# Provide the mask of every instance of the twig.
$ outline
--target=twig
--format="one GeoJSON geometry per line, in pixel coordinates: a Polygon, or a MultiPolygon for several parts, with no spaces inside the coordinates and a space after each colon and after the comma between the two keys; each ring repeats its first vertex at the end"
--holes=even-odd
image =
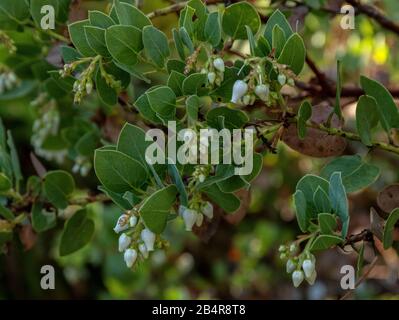
{"type": "MultiPolygon", "coordinates": [[[[177,13],[179,12],[187,5],[188,1],[184,1],[186,2],[180,2],[164,8],[158,9],[152,12],[147,14],[147,18],[152,19],[158,17],[167,15],[171,13],[177,13]]],[[[204,2],[206,6],[207,5],[210,5],[225,2],[222,0],[209,0],[204,2]]]]}

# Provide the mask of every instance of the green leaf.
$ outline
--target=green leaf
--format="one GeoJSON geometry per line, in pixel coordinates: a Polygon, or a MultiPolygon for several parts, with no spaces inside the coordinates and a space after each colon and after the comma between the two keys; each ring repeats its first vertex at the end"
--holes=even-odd
{"type": "Polygon", "coordinates": [[[192,95],[186,99],[186,111],[189,123],[191,124],[195,124],[198,119],[198,115],[200,104],[200,100],[198,96],[194,95],[192,95]]]}
{"type": "Polygon", "coordinates": [[[256,56],[263,57],[265,57],[269,55],[271,51],[271,46],[263,35],[261,35],[258,40],[256,50],[256,56]]]}
{"type": "Polygon", "coordinates": [[[167,72],[170,73],[173,71],[175,71],[181,74],[184,74],[185,67],[186,65],[184,61],[173,59],[169,59],[167,62],[167,72]]]}
{"type": "Polygon", "coordinates": [[[188,197],[186,189],[181,176],[175,164],[171,163],[168,163],[168,170],[169,174],[171,177],[172,181],[176,186],[179,194],[180,204],[186,207],[188,207],[188,197]]]}
{"type": "Polygon", "coordinates": [[[48,211],[44,209],[42,204],[40,203],[35,203],[32,208],[31,214],[32,222],[32,226],[35,231],[39,233],[50,229],[56,226],[56,216],[55,212],[51,211],[48,211]]]}
{"type": "Polygon", "coordinates": [[[244,2],[240,2],[231,5],[225,9],[222,20],[222,26],[223,30],[226,34],[234,39],[247,39],[246,25],[250,28],[253,34],[257,33],[259,29],[261,24],[259,15],[254,7],[250,3],[244,2]]]}
{"type": "Polygon", "coordinates": [[[177,51],[181,60],[185,60],[186,56],[184,48],[182,39],[178,30],[174,28],[172,30],[173,38],[175,45],[177,51]]]}
{"type": "Polygon", "coordinates": [[[109,190],[103,186],[99,186],[98,189],[103,192],[108,196],[109,196],[114,203],[119,206],[122,210],[126,211],[127,210],[131,210],[132,208],[132,206],[129,201],[124,198],[123,195],[123,194],[112,192],[114,191],[109,190]]]}
{"type": "Polygon", "coordinates": [[[119,23],[123,25],[136,27],[141,30],[146,26],[152,24],[148,17],[138,9],[129,3],[121,2],[119,0],[115,0],[114,3],[115,10],[118,18],[119,23]]]}
{"type": "Polygon", "coordinates": [[[95,10],[91,10],[90,12],[89,10],[89,20],[91,25],[97,27],[101,28],[106,29],[109,27],[110,27],[115,24],[115,23],[111,17],[100,11],[95,10]]]}
{"type": "Polygon", "coordinates": [[[250,52],[252,56],[254,56],[256,55],[256,51],[257,47],[256,45],[255,38],[250,27],[249,26],[245,26],[247,32],[247,36],[250,47],[250,52]]]}
{"type": "Polygon", "coordinates": [[[104,78],[102,77],[100,69],[98,69],[96,75],[95,81],[96,85],[96,90],[101,101],[110,106],[117,104],[118,100],[118,95],[115,89],[109,86],[104,78]]]}
{"type": "Polygon", "coordinates": [[[134,104],[134,105],[139,112],[143,118],[155,124],[162,124],[162,120],[158,117],[154,110],[152,109],[147,95],[145,93],[139,97],[134,104]]]}
{"type": "Polygon", "coordinates": [[[393,234],[395,226],[395,225],[399,219],[399,207],[391,212],[386,222],[383,233],[383,243],[384,249],[387,249],[392,246],[393,242],[393,234]]]}
{"type": "Polygon", "coordinates": [[[106,44],[109,52],[111,55],[118,63],[123,64],[130,66],[136,64],[138,60],[137,57],[138,53],[143,49],[142,36],[141,30],[133,26],[129,26],[115,25],[107,29],[105,33],[106,44]]]}
{"type": "Polygon", "coordinates": [[[372,97],[376,100],[380,121],[385,131],[389,132],[393,128],[399,128],[399,112],[397,107],[392,96],[388,90],[380,83],[374,80],[368,78],[364,76],[361,76],[361,85],[363,89],[367,95],[372,97]]]}
{"type": "Polygon", "coordinates": [[[44,192],[46,196],[53,205],[61,209],[65,209],[68,205],[68,199],[70,195],[71,195],[75,188],[75,184],[73,179],[71,175],[67,172],[60,170],[50,171],[44,176],[44,192]]]}
{"type": "Polygon", "coordinates": [[[334,172],[341,172],[343,184],[347,193],[354,192],[366,187],[375,182],[379,175],[380,171],[378,167],[374,165],[364,162],[360,156],[355,155],[353,156],[344,156],[337,158],[333,160],[322,169],[321,176],[327,179],[329,179],[334,172]]]}
{"type": "Polygon", "coordinates": [[[314,195],[319,186],[324,192],[328,193],[329,187],[329,182],[322,178],[315,175],[308,174],[301,178],[297,184],[296,190],[301,190],[306,200],[307,206],[307,214],[309,218],[316,218],[318,213],[319,213],[314,203],[314,195]]]}
{"type": "Polygon", "coordinates": [[[310,251],[317,251],[326,250],[335,246],[343,242],[343,239],[337,236],[331,235],[319,235],[314,241],[310,247],[310,251]]]}
{"type": "Polygon", "coordinates": [[[185,29],[190,36],[192,36],[194,31],[193,17],[195,12],[195,9],[187,5],[181,12],[180,14],[179,21],[179,28],[185,28],[185,29]]]}
{"type": "Polygon", "coordinates": [[[272,45],[273,31],[275,25],[277,25],[284,31],[285,35],[286,38],[290,38],[293,33],[293,31],[289,23],[284,15],[281,11],[277,9],[269,18],[266,24],[265,28],[264,35],[269,44],[272,45]]]}
{"type": "Polygon", "coordinates": [[[84,27],[90,25],[90,23],[88,19],[84,20],[83,20],[75,22],[69,25],[68,28],[70,37],[73,44],[80,54],[87,57],[94,56],[96,55],[95,51],[91,48],[88,42],[85,34],[84,27]]]}
{"type": "Polygon", "coordinates": [[[263,156],[258,153],[253,153],[253,163],[252,172],[248,175],[235,175],[225,180],[218,182],[217,183],[220,188],[223,192],[234,192],[243,188],[249,188],[251,184],[248,184],[257,177],[261,171],[263,163],[263,156]]]}
{"type": "Polygon", "coordinates": [[[148,164],[145,158],[145,154],[146,150],[153,142],[145,139],[146,134],[144,130],[138,127],[126,122],[120,133],[117,144],[117,150],[129,156],[137,161],[141,163],[144,168],[147,168],[148,164]]]}
{"type": "Polygon", "coordinates": [[[278,63],[287,65],[296,75],[300,74],[303,68],[305,62],[306,52],[305,46],[303,40],[297,33],[293,33],[288,39],[278,59],[278,63]]]}
{"type": "Polygon", "coordinates": [[[280,57],[280,53],[281,54],[286,42],[286,37],[284,31],[280,26],[276,25],[275,25],[273,29],[272,38],[272,49],[276,50],[275,51],[275,55],[276,57],[280,57]]]}
{"type": "Polygon", "coordinates": [[[143,42],[146,54],[156,65],[162,68],[164,67],[165,61],[170,55],[168,40],[165,34],[161,31],[151,25],[143,27],[143,42]]]}
{"type": "Polygon", "coordinates": [[[190,75],[183,81],[182,88],[182,90],[184,95],[197,95],[202,87],[204,87],[207,80],[207,75],[203,73],[194,73],[190,75]]]}
{"type": "Polygon", "coordinates": [[[117,193],[123,193],[127,191],[132,191],[140,187],[147,179],[147,173],[145,167],[138,161],[121,152],[112,150],[97,149],[94,158],[94,166],[96,174],[101,183],[106,188],[117,193]]]}
{"type": "Polygon", "coordinates": [[[177,98],[183,95],[182,86],[183,88],[183,82],[185,79],[186,78],[184,74],[181,73],[174,70],[172,70],[170,74],[167,82],[167,86],[171,88],[174,92],[177,98]]]}
{"type": "Polygon", "coordinates": [[[375,99],[371,97],[367,96],[361,96],[357,104],[356,113],[356,122],[357,130],[360,136],[362,143],[368,146],[372,146],[372,137],[371,130],[377,126],[379,118],[378,107],[375,99]]]}
{"type": "Polygon", "coordinates": [[[143,203],[139,209],[140,216],[141,216],[147,228],[153,232],[159,234],[163,232],[166,226],[168,216],[173,205],[176,200],[177,193],[178,191],[175,185],[170,185],[157,191],[149,196],[143,203]]]}
{"type": "Polygon", "coordinates": [[[199,189],[203,189],[209,186],[223,181],[235,175],[234,168],[234,166],[229,164],[220,164],[216,166],[216,171],[215,175],[207,177],[204,182],[198,184],[197,187],[199,189]]]}
{"type": "Polygon", "coordinates": [[[326,192],[319,186],[316,190],[313,197],[313,201],[317,211],[320,213],[321,212],[326,212],[324,213],[331,212],[331,204],[328,196],[326,192]]]}
{"type": "Polygon", "coordinates": [[[334,109],[335,114],[337,115],[339,119],[342,119],[341,102],[340,104],[341,99],[342,83],[342,68],[341,61],[339,60],[337,60],[337,82],[336,95],[336,99],[334,109]]]}
{"type": "Polygon", "coordinates": [[[312,114],[312,108],[311,104],[307,101],[303,101],[301,105],[298,112],[298,120],[297,122],[298,136],[300,139],[304,139],[306,135],[307,129],[307,121],[311,118],[312,114]]]}
{"type": "Polygon", "coordinates": [[[11,165],[14,177],[14,185],[17,191],[19,190],[19,185],[23,178],[21,171],[19,158],[18,155],[16,147],[10,130],[8,130],[7,133],[7,143],[10,151],[10,155],[11,165]]]}
{"type": "Polygon", "coordinates": [[[318,216],[318,220],[321,233],[325,235],[332,235],[336,229],[337,227],[337,222],[335,217],[334,216],[334,215],[327,213],[320,213],[318,216]]]}
{"type": "Polygon", "coordinates": [[[329,196],[333,210],[339,217],[342,223],[342,230],[341,234],[344,239],[347,234],[348,230],[350,217],[349,216],[348,202],[344,185],[343,184],[341,176],[341,172],[335,172],[331,175],[330,179],[329,196]]]}
{"type": "Polygon", "coordinates": [[[241,203],[238,197],[231,193],[226,193],[220,190],[216,183],[205,188],[204,187],[204,191],[209,198],[221,208],[228,213],[232,213],[238,210],[240,206],[241,203]]]}
{"type": "Polygon", "coordinates": [[[95,228],[94,221],[87,216],[86,210],[78,210],[70,219],[69,218],[65,224],[63,232],[61,236],[59,251],[60,256],[65,256],[75,252],[83,247],[89,243],[93,236],[95,228]]]}
{"type": "Polygon", "coordinates": [[[189,34],[185,28],[183,27],[182,26],[179,30],[179,33],[182,44],[184,44],[188,49],[190,54],[193,54],[194,52],[194,45],[189,34]]]}
{"type": "Polygon", "coordinates": [[[84,30],[86,38],[88,43],[91,48],[95,53],[104,57],[109,57],[110,55],[107,48],[105,41],[105,29],[99,28],[100,27],[88,26],[84,26],[84,30]]]}
{"type": "Polygon", "coordinates": [[[219,127],[219,123],[218,119],[222,116],[224,119],[225,128],[230,130],[234,129],[238,129],[245,125],[249,120],[247,114],[240,110],[232,109],[225,107],[217,107],[219,108],[214,108],[209,111],[206,115],[206,119],[209,126],[216,129],[223,129],[219,127]]]}
{"type": "Polygon", "coordinates": [[[5,192],[11,189],[12,188],[12,184],[10,180],[4,173],[0,172],[0,192],[5,192]]]}
{"type": "Polygon", "coordinates": [[[61,55],[65,63],[71,63],[80,59],[81,57],[82,59],[82,55],[74,48],[66,46],[62,46],[61,49],[61,55]]]}
{"type": "Polygon", "coordinates": [[[30,14],[28,5],[26,1],[22,1],[18,0],[20,1],[1,1],[0,4],[0,14],[2,13],[11,19],[16,21],[22,24],[25,20],[29,19],[30,14]]]}
{"type": "Polygon", "coordinates": [[[313,218],[308,214],[309,212],[307,206],[307,200],[306,200],[304,192],[301,190],[297,189],[293,196],[296,214],[297,221],[300,229],[303,233],[306,233],[308,229],[310,223],[310,219],[313,218]]]}
{"type": "Polygon", "coordinates": [[[151,108],[156,114],[165,124],[169,120],[174,120],[176,111],[176,96],[172,89],[166,86],[159,86],[149,90],[145,93],[148,99],[149,104],[151,108]]]}
{"type": "Polygon", "coordinates": [[[0,216],[7,220],[12,221],[13,221],[15,217],[11,210],[1,204],[0,205],[0,216]]]}
{"type": "Polygon", "coordinates": [[[222,36],[220,21],[219,14],[218,12],[213,12],[208,15],[205,26],[204,34],[206,39],[214,48],[218,46],[221,40],[222,36]]]}

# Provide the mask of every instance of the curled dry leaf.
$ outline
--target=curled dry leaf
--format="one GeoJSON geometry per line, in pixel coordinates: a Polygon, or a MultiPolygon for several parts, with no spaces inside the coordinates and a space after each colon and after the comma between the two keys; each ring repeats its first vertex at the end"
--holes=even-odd
{"type": "MultiPolygon", "coordinates": [[[[285,131],[282,140],[291,148],[305,155],[322,158],[325,157],[337,156],[342,154],[346,147],[347,143],[345,139],[340,137],[328,135],[328,134],[319,130],[311,128],[307,130],[306,136],[302,141],[298,136],[298,132],[296,124],[291,124],[285,131]]],[[[312,106],[312,116],[311,121],[318,124],[326,123],[333,109],[332,107],[325,104],[312,106]]],[[[339,128],[342,126],[342,122],[334,115],[331,122],[331,127],[339,128]]]]}
{"type": "Polygon", "coordinates": [[[399,207],[399,184],[393,184],[384,188],[379,194],[377,198],[377,203],[380,208],[384,211],[388,213],[392,212],[395,209],[399,207]]]}

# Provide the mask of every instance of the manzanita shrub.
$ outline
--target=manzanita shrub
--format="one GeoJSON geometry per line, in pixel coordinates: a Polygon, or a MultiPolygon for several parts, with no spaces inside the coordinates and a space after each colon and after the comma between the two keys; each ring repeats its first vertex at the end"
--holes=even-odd
{"type": "MultiPolygon", "coordinates": [[[[290,24],[280,10],[274,10],[266,20],[250,2],[238,2],[226,6],[220,1],[209,1],[210,6],[199,0],[193,0],[146,14],[128,1],[114,0],[104,12],[89,10],[87,18],[68,24],[68,37],[61,35],[68,16],[70,0],[18,0],[0,2],[1,42],[7,51],[0,68],[0,100],[6,101],[35,92],[36,98],[31,103],[37,115],[32,130],[32,161],[38,175],[27,177],[22,176],[18,153],[12,135],[17,129],[0,127],[0,244],[4,252],[18,229],[30,224],[36,233],[43,233],[56,226],[58,220],[65,220],[59,247],[60,256],[68,255],[80,249],[91,240],[96,225],[85,207],[90,203],[111,201],[120,207],[121,213],[114,230],[120,234],[119,248],[128,267],[133,269],[153,251],[167,248],[168,244],[162,235],[170,220],[183,219],[186,230],[197,232],[213,222],[214,214],[233,215],[246,207],[240,195],[246,192],[262,169],[264,154],[276,151],[280,142],[306,155],[314,157],[332,157],[321,172],[306,175],[298,181],[295,192],[292,197],[300,233],[295,241],[281,245],[279,251],[296,288],[304,279],[312,285],[316,278],[316,256],[318,252],[353,244],[348,231],[351,225],[348,195],[370,186],[380,176],[380,169],[358,155],[342,155],[348,140],[356,141],[372,150],[379,149],[399,156],[399,147],[394,143],[392,134],[399,128],[399,111],[389,91],[379,82],[364,76],[359,79],[364,93],[357,102],[356,117],[357,133],[342,130],[345,119],[341,111],[341,80],[339,63],[335,106],[313,105],[311,100],[287,102],[286,91],[300,90],[301,74],[306,58],[306,49],[301,36],[290,24]],[[148,128],[158,128],[165,132],[166,142],[172,139],[177,130],[190,129],[180,142],[191,148],[202,150],[211,148],[208,141],[199,136],[201,129],[253,129],[253,168],[247,175],[235,175],[236,164],[184,164],[168,162],[150,164],[145,153],[154,143],[145,138],[148,128]],[[125,123],[116,140],[104,132],[103,115],[122,111],[130,121],[125,123]],[[56,10],[56,30],[41,30],[40,25],[40,8],[44,3],[53,5],[56,10]],[[178,25],[165,33],[153,25],[152,17],[178,11],[179,15],[178,25]],[[87,176],[93,168],[99,182],[98,190],[84,191],[76,189],[75,180],[87,176]],[[69,172],[62,170],[46,171],[39,158],[61,164],[67,158],[74,162],[69,172]],[[24,43],[21,30],[30,30],[41,47],[24,43]],[[135,92],[137,82],[145,83],[148,89],[143,92],[135,92]],[[247,54],[235,49],[236,43],[249,46],[247,54]],[[175,132],[168,130],[168,123],[176,122],[175,132]]],[[[392,247],[394,227],[399,217],[399,203],[387,195],[395,192],[390,185],[379,197],[380,206],[391,213],[385,223],[372,224],[370,233],[382,240],[385,249],[392,247]]],[[[361,266],[364,250],[356,248],[361,266]]]]}

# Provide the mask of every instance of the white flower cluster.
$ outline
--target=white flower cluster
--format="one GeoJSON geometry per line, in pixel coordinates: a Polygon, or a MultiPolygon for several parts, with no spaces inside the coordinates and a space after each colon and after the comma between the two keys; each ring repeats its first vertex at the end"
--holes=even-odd
{"type": "Polygon", "coordinates": [[[154,251],[154,247],[156,238],[156,235],[148,229],[144,227],[141,221],[130,211],[127,212],[119,217],[114,230],[117,233],[121,233],[118,242],[118,248],[119,252],[124,252],[124,260],[128,268],[131,268],[135,263],[139,255],[144,259],[148,259],[149,252],[154,251]]]}
{"type": "Polygon", "coordinates": [[[76,157],[74,166],[72,168],[72,172],[75,173],[80,173],[80,175],[84,177],[87,176],[90,171],[92,167],[92,163],[91,163],[90,159],[84,156],[79,155],[79,156],[76,157]]]}
{"type": "Polygon", "coordinates": [[[0,70],[0,95],[15,88],[16,87],[20,84],[20,80],[19,80],[14,72],[10,70],[3,70],[5,71],[0,70]]]}
{"type": "MultiPolygon", "coordinates": [[[[41,115],[33,122],[31,142],[37,155],[44,158],[48,161],[54,160],[59,164],[63,163],[64,160],[67,155],[67,150],[63,149],[57,150],[50,150],[43,148],[44,143],[49,136],[55,136],[58,134],[60,121],[60,115],[54,100],[50,100],[40,109],[41,115]]],[[[39,96],[36,100],[32,102],[32,105],[35,105],[39,102],[43,102],[44,96],[39,96]]]]}
{"type": "Polygon", "coordinates": [[[315,264],[316,260],[313,254],[307,251],[305,251],[298,255],[296,255],[299,248],[294,242],[289,247],[285,246],[280,246],[279,250],[281,259],[287,259],[286,266],[286,270],[288,274],[292,273],[292,278],[293,284],[296,288],[305,280],[311,285],[313,285],[316,279],[317,275],[315,268],[315,264]]]}
{"type": "Polygon", "coordinates": [[[203,224],[204,216],[207,217],[210,221],[213,217],[213,207],[211,203],[209,202],[204,202],[206,203],[201,204],[199,208],[197,209],[192,208],[188,208],[182,205],[179,206],[179,214],[183,219],[185,225],[186,231],[192,231],[193,226],[195,225],[199,227],[203,224]]]}
{"type": "Polygon", "coordinates": [[[202,73],[206,73],[209,86],[212,87],[215,85],[220,86],[224,79],[225,65],[223,59],[219,57],[215,57],[217,58],[212,58],[210,59],[210,63],[208,63],[206,67],[201,70],[202,73]]]}

